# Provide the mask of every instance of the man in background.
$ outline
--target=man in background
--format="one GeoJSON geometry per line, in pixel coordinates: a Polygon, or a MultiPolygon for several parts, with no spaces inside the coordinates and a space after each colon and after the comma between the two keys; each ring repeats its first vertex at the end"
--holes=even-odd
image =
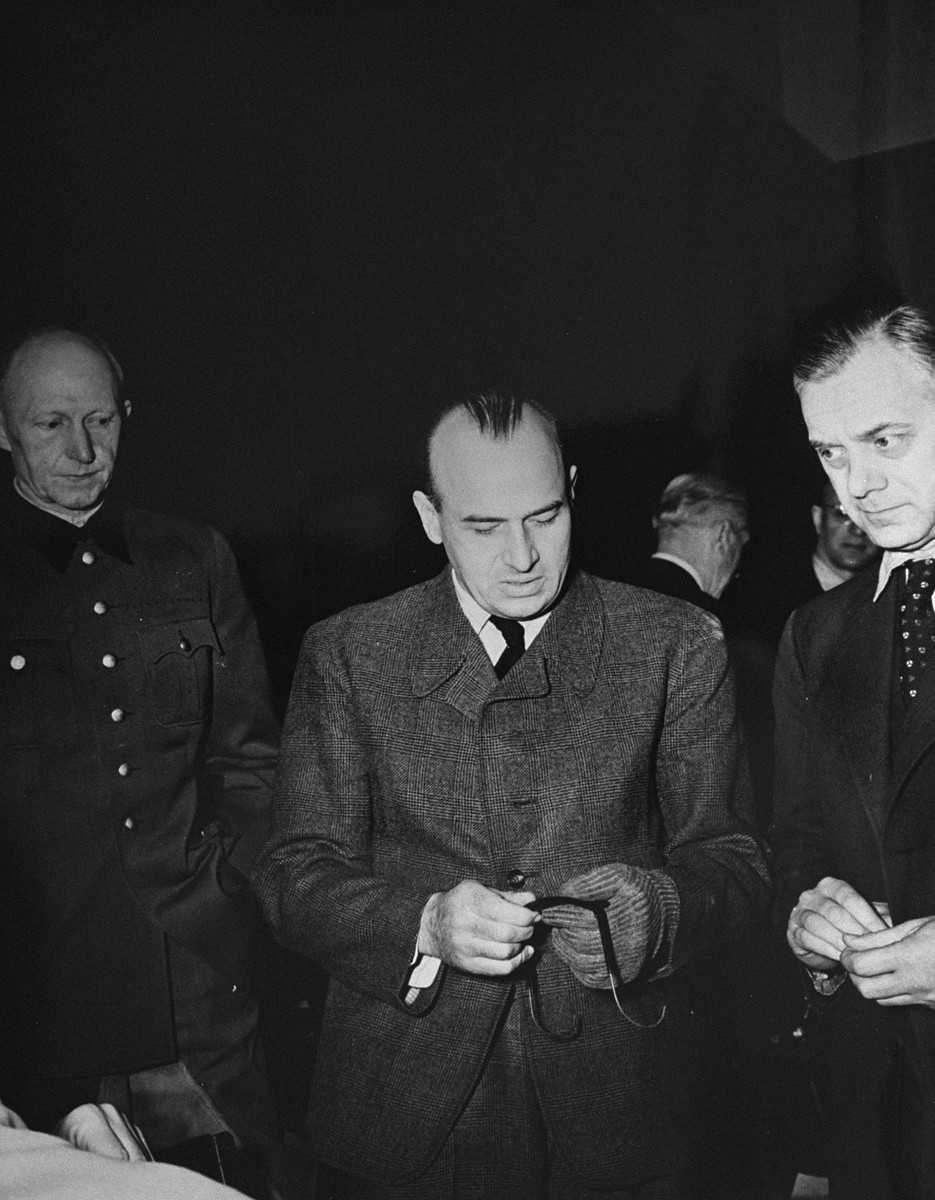
{"type": "Polygon", "coordinates": [[[257,1042],[257,1007],[251,993],[256,908],[245,878],[265,834],[277,743],[260,643],[229,547],[218,533],[204,526],[126,507],[109,491],[122,428],[130,412],[119,363],[94,335],[46,327],[9,344],[0,366],[0,445],[11,453],[16,481],[0,502],[0,869],[4,914],[4,1017],[4,1047],[15,1048],[1,1095],[36,1128],[48,1128],[80,1102],[112,1102],[143,1130],[154,1151],[203,1135],[230,1133],[243,1144],[270,1139],[275,1129],[257,1042]]]}
{"type": "Polygon", "coordinates": [[[634,583],[689,602],[717,616],[721,616],[719,600],[737,568],[743,548],[749,539],[748,506],[745,495],[718,476],[699,473],[677,475],[664,489],[653,516],[653,526],[658,538],[657,548],[650,561],[635,572],[634,583]]]}

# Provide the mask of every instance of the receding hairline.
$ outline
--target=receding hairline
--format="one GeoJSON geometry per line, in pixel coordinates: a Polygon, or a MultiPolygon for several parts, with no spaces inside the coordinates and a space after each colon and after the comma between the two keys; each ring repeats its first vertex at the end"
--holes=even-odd
{"type": "Polygon", "coordinates": [[[448,408],[439,416],[428,437],[426,451],[427,482],[428,494],[436,508],[440,508],[442,499],[437,483],[435,467],[437,441],[450,425],[458,424],[481,439],[493,443],[507,443],[512,441],[517,433],[534,425],[538,425],[552,449],[564,487],[567,493],[568,483],[563,447],[555,419],[549,412],[534,402],[526,400],[520,403],[518,413],[505,428],[490,424],[482,425],[470,403],[461,402],[448,408]]]}
{"type": "Polygon", "coordinates": [[[6,352],[0,373],[0,409],[5,410],[12,393],[11,383],[29,362],[30,356],[36,357],[44,349],[57,345],[77,345],[95,357],[104,367],[110,379],[113,398],[119,406],[122,401],[123,371],[113,354],[103,341],[88,333],[61,327],[50,326],[37,329],[27,334],[6,352]]]}

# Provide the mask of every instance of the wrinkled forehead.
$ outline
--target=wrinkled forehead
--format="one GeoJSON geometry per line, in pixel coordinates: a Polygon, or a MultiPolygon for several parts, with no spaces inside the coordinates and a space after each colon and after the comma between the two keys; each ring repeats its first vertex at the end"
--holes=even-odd
{"type": "Polygon", "coordinates": [[[823,426],[842,426],[857,433],[898,417],[902,410],[909,407],[935,410],[935,377],[927,365],[911,349],[878,339],[864,345],[836,371],[825,378],[803,384],[801,390],[802,413],[811,434],[820,436],[823,426]]]}

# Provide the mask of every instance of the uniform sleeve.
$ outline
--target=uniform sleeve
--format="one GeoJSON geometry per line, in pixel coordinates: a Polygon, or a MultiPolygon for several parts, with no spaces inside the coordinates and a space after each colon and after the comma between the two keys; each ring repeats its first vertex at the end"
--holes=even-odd
{"type": "Polygon", "coordinates": [[[372,854],[373,775],[358,724],[347,667],[332,650],[326,625],[311,628],[303,644],[287,714],[274,805],[271,836],[256,868],[255,888],[274,933],[284,945],[316,960],[334,977],[357,992],[373,996],[412,1014],[422,1011],[431,1003],[445,971],[408,1006],[405,999],[422,912],[432,892],[423,888],[405,888],[375,875],[372,854]]]}
{"type": "Polygon", "coordinates": [[[270,804],[278,751],[279,730],[272,706],[266,665],[254,617],[245,595],[231,550],[222,536],[212,530],[211,614],[221,651],[214,659],[210,726],[204,754],[198,771],[199,803],[206,823],[219,822],[221,835],[228,847],[228,861],[247,876],[268,833],[270,804]]]}

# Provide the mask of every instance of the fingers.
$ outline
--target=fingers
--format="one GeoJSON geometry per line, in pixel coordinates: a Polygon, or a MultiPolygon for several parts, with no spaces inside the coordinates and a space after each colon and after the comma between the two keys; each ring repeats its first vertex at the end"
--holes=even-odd
{"type": "Polygon", "coordinates": [[[447,892],[434,894],[426,907],[424,924],[427,931],[427,941],[423,950],[454,966],[473,973],[492,975],[507,975],[531,957],[533,950],[528,944],[539,915],[525,906],[535,897],[532,893],[502,893],[485,887],[477,881],[469,880],[461,883],[447,892]]]}
{"type": "Polygon", "coordinates": [[[839,962],[842,953],[847,947],[844,939],[845,935],[857,935],[888,930],[883,916],[846,882],[826,876],[815,888],[803,892],[791,914],[787,929],[787,939],[792,950],[808,966],[819,967],[827,963],[839,962]]]}
{"type": "Polygon", "coordinates": [[[59,1124],[56,1133],[76,1147],[108,1158],[126,1161],[145,1161],[146,1157],[133,1133],[122,1114],[111,1104],[85,1104],[70,1112],[59,1124]]]}
{"type": "Polygon", "coordinates": [[[0,1127],[24,1130],[28,1128],[26,1124],[23,1120],[16,1112],[0,1102],[0,1127]]]}

